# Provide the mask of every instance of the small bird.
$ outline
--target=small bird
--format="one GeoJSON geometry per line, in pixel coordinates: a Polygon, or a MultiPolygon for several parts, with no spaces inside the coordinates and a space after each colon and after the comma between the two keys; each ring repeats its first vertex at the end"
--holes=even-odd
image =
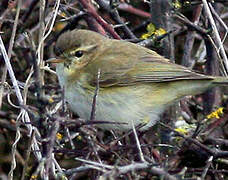
{"type": "Polygon", "coordinates": [[[145,125],[139,130],[146,130],[157,122],[160,116],[169,105],[187,95],[192,95],[199,94],[215,86],[228,84],[228,79],[224,77],[216,77],[203,75],[195,72],[183,66],[172,63],[167,59],[161,56],[154,51],[127,41],[110,39],[92,31],[86,30],[73,30],[65,33],[60,36],[56,42],[55,51],[57,57],[48,61],[52,63],[57,63],[56,67],[56,71],[61,87],[64,88],[65,96],[71,110],[86,121],[90,120],[92,104],[97,82],[99,82],[99,92],[96,101],[96,115],[95,121],[104,121],[108,123],[97,123],[97,126],[104,129],[110,129],[120,131],[125,131],[130,130],[133,126],[145,125]]]}

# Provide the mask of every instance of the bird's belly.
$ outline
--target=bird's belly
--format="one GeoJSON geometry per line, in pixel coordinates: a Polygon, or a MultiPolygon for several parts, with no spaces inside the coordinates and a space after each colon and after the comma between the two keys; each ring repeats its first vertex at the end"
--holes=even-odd
{"type": "MultiPolygon", "coordinates": [[[[122,131],[126,131],[132,129],[132,121],[135,127],[141,124],[147,124],[141,129],[146,129],[156,123],[159,118],[159,115],[162,113],[163,109],[154,107],[149,109],[146,106],[145,108],[141,98],[135,96],[134,92],[122,90],[123,87],[121,87],[121,91],[104,93],[103,93],[101,89],[97,97],[96,110],[96,115],[95,117],[96,121],[103,121],[96,126],[106,129],[112,129],[122,131]]],[[[77,86],[78,87],[72,87],[73,89],[65,91],[65,96],[68,103],[72,111],[76,113],[85,120],[90,120],[94,92],[87,92],[87,90],[81,87],[77,86]]]]}

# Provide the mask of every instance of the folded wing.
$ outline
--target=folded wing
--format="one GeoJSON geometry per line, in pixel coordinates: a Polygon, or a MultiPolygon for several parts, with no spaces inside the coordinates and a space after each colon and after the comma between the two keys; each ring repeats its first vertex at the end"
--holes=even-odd
{"type": "MultiPolygon", "coordinates": [[[[156,83],[173,81],[186,80],[206,80],[213,79],[212,77],[197,73],[189,69],[179,65],[172,63],[167,59],[166,59],[155,52],[144,48],[142,48],[143,53],[138,53],[142,56],[139,57],[135,56],[135,59],[131,59],[124,57],[124,54],[122,55],[123,59],[118,59],[119,63],[115,67],[115,56],[113,56],[112,60],[106,62],[113,64],[111,68],[101,69],[100,85],[101,87],[120,86],[126,86],[133,85],[139,83],[156,83]]],[[[119,53],[118,57],[121,57],[119,53]]],[[[93,84],[96,82],[94,80],[93,84]]],[[[108,67],[107,65],[104,67],[108,67]]]]}

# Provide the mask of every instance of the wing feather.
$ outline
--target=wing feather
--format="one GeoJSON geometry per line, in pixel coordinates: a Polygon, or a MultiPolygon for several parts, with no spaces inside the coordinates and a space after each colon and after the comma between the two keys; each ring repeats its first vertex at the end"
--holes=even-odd
{"type": "MultiPolygon", "coordinates": [[[[106,58],[102,67],[101,65],[100,87],[121,86],[126,86],[133,85],[139,83],[154,83],[175,81],[184,80],[204,80],[213,79],[212,77],[197,73],[185,67],[172,63],[167,59],[166,59],[155,52],[151,50],[145,48],[141,48],[140,47],[128,42],[128,46],[124,45],[124,47],[117,48],[119,49],[113,48],[108,48],[110,52],[106,53],[108,54],[112,53],[112,56],[103,57],[101,58],[106,58]],[[128,58],[129,54],[123,52],[129,52],[129,50],[133,53],[131,55],[132,59],[128,58]],[[136,51],[141,51],[138,53],[136,53],[132,50],[134,47],[136,51]],[[121,48],[125,48],[125,51],[120,50],[121,48]],[[131,48],[130,50],[125,47],[131,48]],[[119,59],[114,58],[118,57],[119,59]]],[[[118,47],[112,44],[112,47],[118,47]]],[[[95,84],[95,81],[92,82],[95,84]]]]}

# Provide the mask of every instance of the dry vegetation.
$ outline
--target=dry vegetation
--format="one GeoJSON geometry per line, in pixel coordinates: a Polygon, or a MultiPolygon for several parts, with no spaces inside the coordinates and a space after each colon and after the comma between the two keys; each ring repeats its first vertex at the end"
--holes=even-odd
{"type": "Polygon", "coordinates": [[[161,122],[146,132],[133,131],[122,134],[107,132],[95,128],[92,123],[85,123],[69,111],[54,71],[54,67],[45,63],[46,60],[54,56],[53,47],[59,35],[66,30],[78,28],[84,28],[93,30],[117,39],[127,39],[153,49],[175,62],[204,73],[215,75],[227,75],[228,63],[226,53],[228,46],[227,35],[228,3],[224,0],[209,1],[203,0],[186,1],[178,0],[151,1],[135,0],[100,0],[48,0],[0,0],[0,7],[0,148],[0,179],[35,179],[172,179],[228,179],[228,122],[227,89],[214,89],[198,96],[185,98],[179,103],[170,108],[161,119],[161,122]],[[142,41],[140,37],[144,34],[148,38],[142,41]],[[224,107],[223,112],[220,107],[224,107]]]}

